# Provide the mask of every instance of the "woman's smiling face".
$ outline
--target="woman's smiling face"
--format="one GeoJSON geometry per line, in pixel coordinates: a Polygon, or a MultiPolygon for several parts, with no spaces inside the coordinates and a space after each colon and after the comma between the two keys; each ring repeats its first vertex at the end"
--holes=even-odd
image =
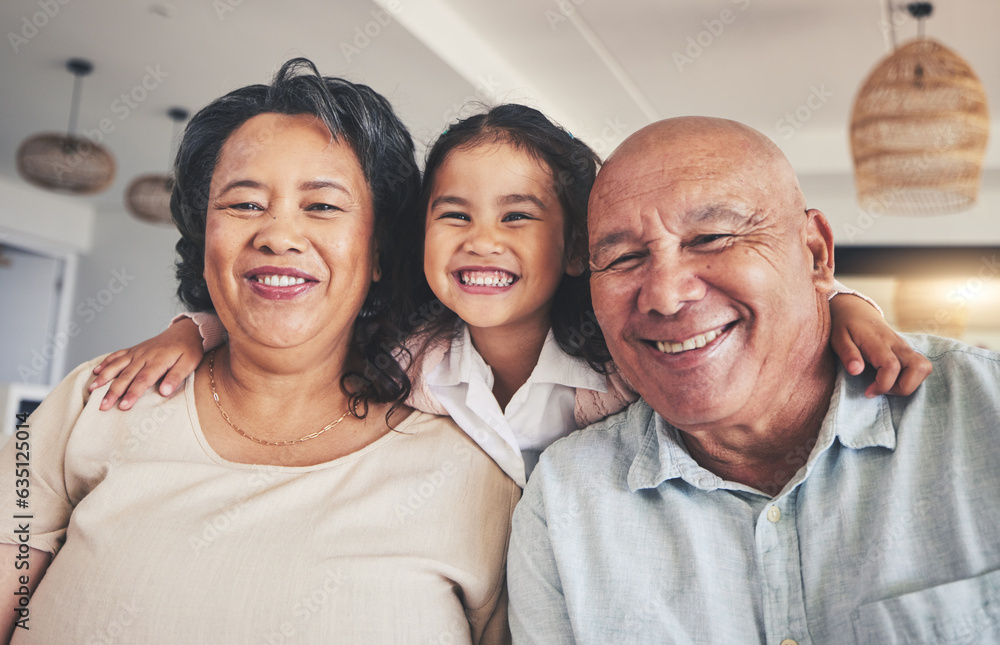
{"type": "Polygon", "coordinates": [[[569,265],[565,243],[566,222],[562,207],[554,189],[551,172],[533,156],[508,144],[500,143],[454,149],[439,168],[433,182],[426,218],[424,254],[424,271],[430,287],[442,302],[473,328],[548,328],[551,303],[561,279],[569,265]]]}
{"type": "Polygon", "coordinates": [[[333,140],[324,123],[312,115],[290,115],[267,113],[250,118],[231,135],[223,146],[211,180],[206,227],[205,276],[215,309],[231,334],[242,335],[270,347],[289,347],[312,341],[346,343],[376,272],[372,195],[354,151],[342,140],[333,140]]]}

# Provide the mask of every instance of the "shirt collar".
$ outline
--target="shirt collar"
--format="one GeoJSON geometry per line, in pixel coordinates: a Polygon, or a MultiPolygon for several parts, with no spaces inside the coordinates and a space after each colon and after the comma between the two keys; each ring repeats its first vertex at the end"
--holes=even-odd
{"type": "MultiPolygon", "coordinates": [[[[805,472],[799,472],[790,484],[804,479],[818,455],[827,449],[835,439],[847,448],[860,449],[875,447],[894,449],[896,444],[896,434],[886,394],[869,399],[863,395],[871,375],[851,376],[838,364],[838,371],[832,396],[817,439],[817,444],[807,462],[805,472]]],[[[643,437],[628,474],[628,484],[631,491],[657,487],[665,481],[679,478],[700,489],[711,490],[722,487],[737,489],[752,490],[738,484],[728,483],[699,465],[689,454],[680,437],[680,431],[650,410],[651,414],[642,431],[643,437]]]]}
{"type": "MultiPolygon", "coordinates": [[[[576,388],[583,388],[603,392],[607,391],[606,377],[593,370],[584,359],[569,356],[558,346],[551,328],[547,334],[537,363],[526,384],[539,383],[551,383],[576,388]]],[[[468,326],[462,322],[444,359],[427,377],[429,385],[438,386],[453,386],[481,379],[489,389],[493,387],[493,372],[473,346],[468,326]]]]}

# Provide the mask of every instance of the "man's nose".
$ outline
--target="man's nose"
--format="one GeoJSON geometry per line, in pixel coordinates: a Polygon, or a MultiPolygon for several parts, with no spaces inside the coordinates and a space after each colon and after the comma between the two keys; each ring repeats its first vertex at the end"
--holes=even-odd
{"type": "Polygon", "coordinates": [[[706,295],[706,284],[698,274],[697,265],[691,260],[661,256],[651,259],[638,296],[637,305],[640,312],[646,314],[654,312],[668,317],[679,312],[686,303],[701,300],[706,295]]]}

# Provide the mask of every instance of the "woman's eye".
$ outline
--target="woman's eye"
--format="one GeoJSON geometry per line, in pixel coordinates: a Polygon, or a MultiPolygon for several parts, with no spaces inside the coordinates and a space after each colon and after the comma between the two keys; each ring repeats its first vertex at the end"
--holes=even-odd
{"type": "Polygon", "coordinates": [[[263,210],[258,204],[250,202],[243,202],[241,203],[233,204],[228,207],[233,210],[252,211],[256,211],[263,210]]]}
{"type": "Polygon", "coordinates": [[[330,204],[322,203],[316,203],[309,205],[306,209],[307,211],[320,212],[328,212],[339,211],[337,212],[344,210],[339,207],[330,204]]]}

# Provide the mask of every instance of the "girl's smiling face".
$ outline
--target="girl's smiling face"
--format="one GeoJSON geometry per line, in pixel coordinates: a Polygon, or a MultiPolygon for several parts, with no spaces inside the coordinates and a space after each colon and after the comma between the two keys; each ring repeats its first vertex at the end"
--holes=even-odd
{"type": "Polygon", "coordinates": [[[439,168],[433,181],[425,224],[424,269],[428,283],[440,301],[473,328],[533,332],[547,330],[552,300],[563,274],[580,275],[583,269],[582,262],[567,258],[565,217],[548,168],[533,156],[506,143],[493,143],[452,150],[439,168]]]}

